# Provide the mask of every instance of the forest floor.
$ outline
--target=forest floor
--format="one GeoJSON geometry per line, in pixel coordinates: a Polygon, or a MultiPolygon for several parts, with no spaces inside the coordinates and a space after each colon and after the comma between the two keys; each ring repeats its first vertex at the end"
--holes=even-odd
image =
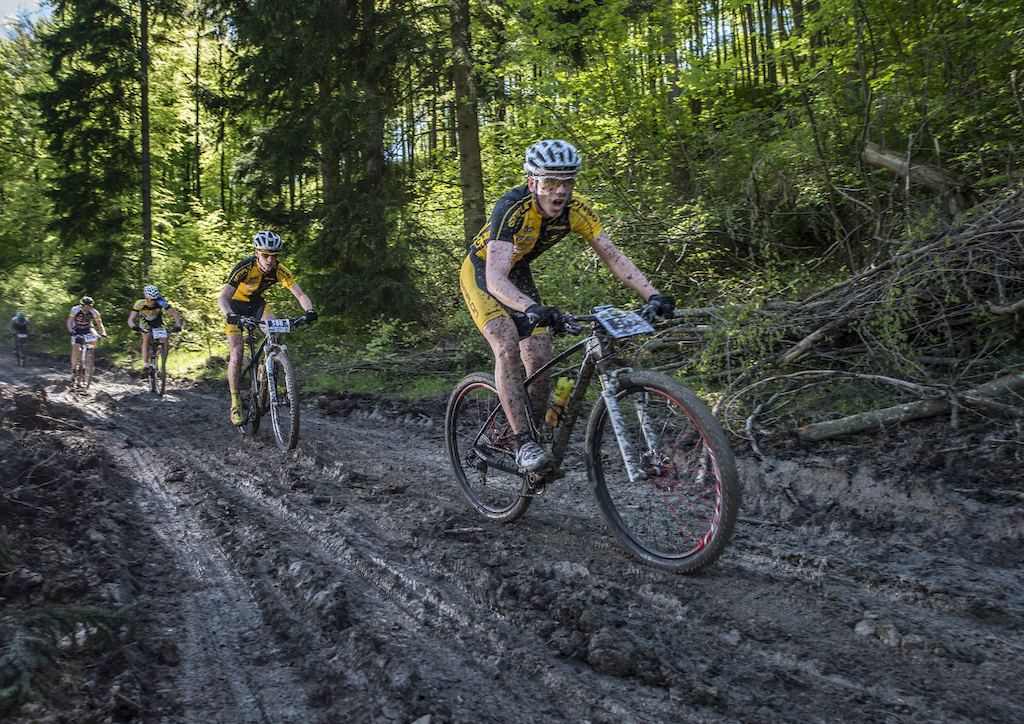
{"type": "Polygon", "coordinates": [[[592,500],[580,456],[568,458],[569,473],[513,525],[493,524],[474,516],[462,501],[443,452],[443,399],[412,403],[364,395],[305,395],[298,449],[281,454],[265,429],[245,440],[229,424],[225,385],[172,379],[162,400],[146,392],[139,373],[101,368],[87,394],[67,390],[68,360],[34,356],[20,369],[7,349],[0,353],[0,490],[0,623],[15,610],[71,603],[117,608],[141,600],[134,638],[97,654],[60,650],[48,681],[53,695],[6,712],[10,722],[221,724],[351,722],[417,724],[560,722],[937,722],[1024,721],[1024,478],[1019,441],[996,429],[952,429],[940,418],[833,443],[803,444],[790,437],[759,442],[764,460],[735,440],[744,496],[734,540],[714,565],[690,578],[639,565],[613,540],[592,500]]]}

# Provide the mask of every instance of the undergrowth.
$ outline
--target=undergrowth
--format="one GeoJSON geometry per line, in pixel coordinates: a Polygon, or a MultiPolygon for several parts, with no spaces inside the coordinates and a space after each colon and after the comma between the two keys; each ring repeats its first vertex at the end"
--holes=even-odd
{"type": "Polygon", "coordinates": [[[55,656],[59,653],[98,652],[134,638],[137,610],[147,602],[142,600],[115,611],[96,606],[57,604],[21,610],[9,609],[0,613],[0,713],[6,712],[26,702],[55,696],[52,677],[56,671],[55,656]]]}

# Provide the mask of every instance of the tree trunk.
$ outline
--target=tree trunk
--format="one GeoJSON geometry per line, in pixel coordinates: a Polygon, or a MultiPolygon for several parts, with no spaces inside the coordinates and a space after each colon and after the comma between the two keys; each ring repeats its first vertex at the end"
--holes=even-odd
{"type": "MultiPolygon", "coordinates": [[[[806,441],[816,441],[865,430],[884,427],[885,425],[933,416],[952,410],[952,403],[949,397],[912,402],[883,409],[800,427],[797,431],[799,439],[806,441]]],[[[983,406],[993,398],[1019,391],[1024,390],[1024,373],[1001,378],[977,387],[958,396],[959,403],[983,406]]]]}
{"type": "Polygon", "coordinates": [[[451,37],[453,49],[453,77],[455,89],[455,115],[460,163],[460,181],[462,192],[465,239],[468,245],[486,221],[478,120],[476,103],[477,99],[472,77],[469,0],[450,0],[451,37]]]}
{"type": "Polygon", "coordinates": [[[957,179],[952,173],[932,165],[915,162],[904,154],[867,142],[861,154],[862,160],[869,165],[887,170],[901,178],[908,179],[910,183],[923,186],[932,191],[941,199],[947,218],[953,218],[963,211],[977,204],[978,200],[976,194],[969,188],[968,184],[957,179]]]}
{"type": "Polygon", "coordinates": [[[141,128],[141,164],[142,230],[141,277],[147,276],[152,260],[152,211],[151,188],[150,127],[149,100],[149,65],[148,0],[143,0],[140,4],[140,46],[139,50],[141,98],[140,118],[141,128]]]}

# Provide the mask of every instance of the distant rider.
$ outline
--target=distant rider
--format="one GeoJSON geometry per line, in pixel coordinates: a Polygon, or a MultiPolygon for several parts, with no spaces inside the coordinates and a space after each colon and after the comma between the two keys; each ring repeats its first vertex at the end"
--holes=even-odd
{"type": "Polygon", "coordinates": [[[260,231],[253,237],[254,255],[238,263],[232,271],[218,299],[218,306],[225,316],[227,338],[229,346],[228,381],[231,394],[231,405],[230,418],[233,425],[244,425],[245,417],[239,390],[241,377],[244,347],[239,318],[243,316],[263,320],[276,319],[266,302],[263,294],[276,283],[280,282],[293,294],[305,311],[307,322],[313,322],[319,317],[310,300],[287,269],[279,264],[277,257],[283,250],[283,244],[279,235],[271,231],[260,231]]]}
{"type": "MultiPolygon", "coordinates": [[[[96,335],[99,328],[98,336],[107,337],[99,312],[93,307],[94,299],[88,296],[82,296],[79,305],[72,306],[67,321],[67,328],[71,336],[72,352],[71,356],[72,378],[73,383],[75,371],[81,355],[81,346],[77,339],[87,334],[96,335]]],[[[97,346],[98,342],[92,342],[93,347],[97,346]]]]}
{"type": "Polygon", "coordinates": [[[34,334],[34,327],[27,315],[25,311],[18,311],[15,317],[12,318],[9,327],[9,332],[12,336],[12,339],[15,349],[17,345],[17,335],[24,334],[34,334]]]}
{"type": "MultiPolygon", "coordinates": [[[[152,329],[164,327],[162,314],[166,311],[173,317],[175,325],[170,331],[175,332],[181,331],[181,322],[178,313],[167,300],[161,297],[158,287],[154,285],[146,285],[143,289],[144,298],[136,301],[129,315],[127,322],[129,328],[140,333],[142,337],[142,345],[141,349],[144,371],[150,367],[149,346],[152,339],[152,329]]],[[[161,342],[165,350],[170,346],[167,338],[163,338],[161,342]]]]}

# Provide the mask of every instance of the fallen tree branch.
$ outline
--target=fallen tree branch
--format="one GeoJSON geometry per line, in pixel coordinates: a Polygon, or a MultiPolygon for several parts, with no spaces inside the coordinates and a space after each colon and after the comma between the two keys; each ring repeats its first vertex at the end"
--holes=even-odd
{"type": "Polygon", "coordinates": [[[940,399],[929,399],[898,405],[880,410],[868,412],[800,427],[797,431],[798,437],[805,441],[817,441],[864,430],[880,428],[891,424],[938,415],[954,410],[954,399],[957,403],[990,407],[991,399],[997,397],[1024,389],[1024,373],[998,379],[975,388],[959,395],[940,399]]]}

